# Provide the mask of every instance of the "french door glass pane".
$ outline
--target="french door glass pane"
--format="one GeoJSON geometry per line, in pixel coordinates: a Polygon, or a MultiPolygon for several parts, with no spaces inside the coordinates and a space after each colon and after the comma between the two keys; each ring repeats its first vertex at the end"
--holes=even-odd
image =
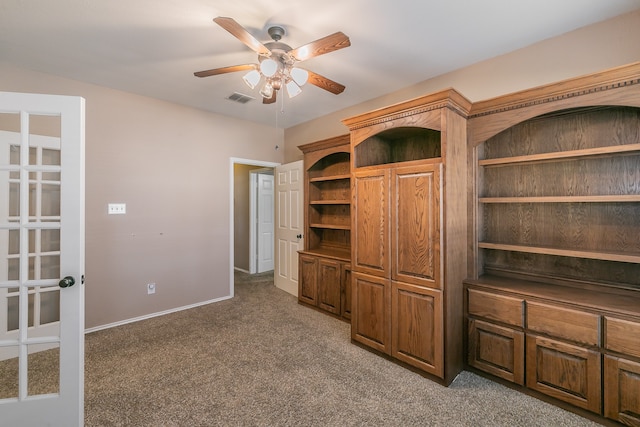
{"type": "Polygon", "coordinates": [[[59,367],[60,363],[59,354],[59,343],[51,344],[33,344],[28,346],[28,371],[27,375],[28,381],[28,386],[27,388],[29,396],[47,394],[58,393],[60,380],[59,375],[59,367]]]}
{"type": "Polygon", "coordinates": [[[8,347],[0,347],[0,399],[18,398],[18,362],[19,346],[10,346],[8,347]]]}

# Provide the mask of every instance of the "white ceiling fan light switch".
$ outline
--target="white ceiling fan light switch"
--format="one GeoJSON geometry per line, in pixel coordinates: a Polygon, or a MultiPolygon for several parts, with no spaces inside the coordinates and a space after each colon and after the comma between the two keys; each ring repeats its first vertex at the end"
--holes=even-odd
{"type": "Polygon", "coordinates": [[[118,214],[126,214],[126,204],[124,203],[109,203],[108,206],[108,213],[109,215],[118,214]]]}

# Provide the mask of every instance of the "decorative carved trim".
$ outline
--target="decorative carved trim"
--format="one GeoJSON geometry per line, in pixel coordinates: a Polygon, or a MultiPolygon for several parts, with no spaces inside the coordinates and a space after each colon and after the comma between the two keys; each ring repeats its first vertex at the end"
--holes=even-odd
{"type": "Polygon", "coordinates": [[[430,111],[443,108],[448,106],[448,102],[443,102],[441,103],[432,104],[423,107],[405,111],[399,113],[383,116],[370,120],[361,122],[350,126],[350,130],[355,130],[391,121],[393,121],[407,117],[424,113],[430,111]]]}
{"type": "Polygon", "coordinates": [[[598,92],[605,91],[622,87],[631,86],[640,83],[640,78],[635,79],[623,82],[617,82],[612,84],[594,87],[578,91],[564,93],[540,99],[535,99],[525,102],[510,105],[470,115],[469,118],[474,118],[488,115],[532,106],[566,99],[598,92]]]}
{"type": "Polygon", "coordinates": [[[347,144],[347,148],[345,152],[349,152],[348,145],[350,141],[350,134],[346,134],[338,136],[329,138],[322,140],[304,144],[297,146],[304,154],[311,152],[344,145],[347,144]]]}
{"type": "Polygon", "coordinates": [[[572,98],[640,84],[640,61],[631,64],[592,74],[517,92],[487,100],[474,103],[469,114],[469,119],[550,103],[561,101],[572,98]]]}
{"type": "Polygon", "coordinates": [[[412,116],[439,109],[448,108],[466,119],[472,104],[465,98],[453,89],[447,89],[439,92],[414,99],[350,118],[341,120],[351,131],[412,116]]]}

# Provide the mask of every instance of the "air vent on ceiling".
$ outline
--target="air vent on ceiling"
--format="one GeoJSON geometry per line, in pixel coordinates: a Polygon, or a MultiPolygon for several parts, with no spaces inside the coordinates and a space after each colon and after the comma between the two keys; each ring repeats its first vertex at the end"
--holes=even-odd
{"type": "Polygon", "coordinates": [[[255,98],[248,95],[243,94],[236,92],[233,93],[233,94],[226,98],[229,100],[243,104],[244,104],[252,100],[255,100],[255,98]]]}

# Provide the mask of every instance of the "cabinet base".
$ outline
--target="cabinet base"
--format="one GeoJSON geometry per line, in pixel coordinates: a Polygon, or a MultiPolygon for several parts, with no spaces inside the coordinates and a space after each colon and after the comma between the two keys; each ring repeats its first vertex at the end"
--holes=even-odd
{"type": "Polygon", "coordinates": [[[452,377],[449,381],[446,381],[442,378],[426,372],[402,361],[395,358],[387,354],[375,349],[367,346],[359,342],[352,339],[351,343],[359,347],[385,359],[395,364],[418,374],[425,378],[444,386],[447,387],[450,385],[457,376],[457,374],[452,377]]]}
{"type": "Polygon", "coordinates": [[[479,376],[495,382],[513,390],[535,398],[595,422],[608,427],[620,427],[621,424],[589,411],[577,407],[560,400],[554,398],[547,395],[503,379],[485,372],[468,365],[465,365],[464,370],[471,372],[479,376]]]}
{"type": "Polygon", "coordinates": [[[314,310],[325,315],[326,315],[350,324],[351,320],[341,316],[337,314],[332,313],[322,309],[314,305],[309,304],[303,301],[298,300],[298,304],[303,306],[314,310]]]}

